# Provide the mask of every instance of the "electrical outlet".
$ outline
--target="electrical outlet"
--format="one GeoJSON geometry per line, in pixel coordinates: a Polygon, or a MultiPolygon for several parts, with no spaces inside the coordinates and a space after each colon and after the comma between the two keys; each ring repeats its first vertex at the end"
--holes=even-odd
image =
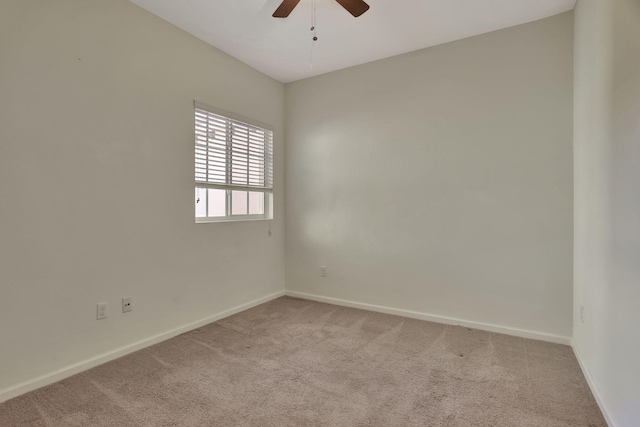
{"type": "Polygon", "coordinates": [[[102,303],[98,303],[97,306],[97,320],[99,320],[104,319],[108,317],[107,305],[107,301],[102,303]]]}
{"type": "Polygon", "coordinates": [[[320,272],[321,277],[327,277],[327,271],[326,266],[321,266],[321,274],[320,272]]]}
{"type": "Polygon", "coordinates": [[[580,306],[580,319],[581,323],[584,323],[584,306],[580,306]]]}
{"type": "Polygon", "coordinates": [[[127,297],[122,299],[122,312],[124,313],[131,312],[132,310],[132,299],[131,297],[127,297]]]}

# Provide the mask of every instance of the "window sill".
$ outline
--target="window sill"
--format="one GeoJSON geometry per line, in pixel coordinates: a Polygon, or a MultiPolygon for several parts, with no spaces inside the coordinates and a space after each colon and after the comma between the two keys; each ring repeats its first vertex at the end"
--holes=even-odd
{"type": "Polygon", "coordinates": [[[210,223],[233,222],[242,222],[263,221],[270,221],[274,218],[260,217],[247,217],[239,218],[221,217],[220,219],[206,218],[196,218],[195,221],[196,224],[210,223]]]}

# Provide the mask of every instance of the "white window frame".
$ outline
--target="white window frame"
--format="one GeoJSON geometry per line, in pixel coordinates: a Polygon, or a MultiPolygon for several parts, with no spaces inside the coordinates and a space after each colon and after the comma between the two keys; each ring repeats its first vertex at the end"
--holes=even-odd
{"type": "MultiPolygon", "coordinates": [[[[271,127],[262,123],[198,102],[194,100],[194,130],[195,172],[195,223],[202,223],[236,221],[263,220],[273,220],[273,131],[271,127]],[[224,181],[219,177],[214,179],[210,177],[207,167],[207,178],[202,179],[202,147],[203,137],[196,132],[197,110],[216,116],[216,119],[223,119],[228,127],[234,125],[247,126],[265,132],[264,149],[261,153],[264,160],[264,169],[260,168],[263,175],[263,185],[240,185],[233,182],[232,164],[230,160],[233,155],[234,139],[231,132],[227,132],[226,145],[226,171],[224,181]],[[249,199],[249,192],[260,192],[264,194],[263,205],[263,214],[232,214],[232,191],[247,191],[247,199],[249,199]],[[207,201],[198,200],[198,189],[217,189],[226,191],[225,216],[209,216],[209,205],[207,201]],[[204,203],[206,215],[197,217],[197,203],[204,203]],[[200,163],[197,162],[200,153],[200,163]]],[[[207,153],[207,165],[210,159],[207,153]]],[[[249,200],[247,200],[247,206],[249,206],[249,200]]]]}

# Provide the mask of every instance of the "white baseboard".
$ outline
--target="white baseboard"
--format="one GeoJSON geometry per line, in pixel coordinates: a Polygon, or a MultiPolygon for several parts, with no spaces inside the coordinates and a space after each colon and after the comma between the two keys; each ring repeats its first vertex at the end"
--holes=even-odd
{"type": "Polygon", "coordinates": [[[0,390],[0,403],[23,394],[56,382],[81,372],[131,353],[169,339],[186,332],[190,331],[277,298],[285,295],[285,291],[280,291],[235,307],[186,325],[173,329],[164,332],[142,340],[80,362],[65,367],[50,373],[2,390],[0,390]]]}
{"type": "Polygon", "coordinates": [[[352,301],[293,291],[286,291],[287,296],[355,308],[410,318],[451,325],[457,325],[465,327],[514,336],[567,345],[571,345],[571,338],[569,337],[527,330],[497,325],[466,320],[420,312],[413,311],[363,303],[352,301]]]}
{"type": "Polygon", "coordinates": [[[598,386],[590,372],[587,368],[583,360],[579,350],[574,340],[572,340],[571,346],[574,352],[576,358],[590,388],[608,426],[611,427],[616,427],[616,425],[612,418],[608,409],[605,403],[602,395],[598,386]]]}

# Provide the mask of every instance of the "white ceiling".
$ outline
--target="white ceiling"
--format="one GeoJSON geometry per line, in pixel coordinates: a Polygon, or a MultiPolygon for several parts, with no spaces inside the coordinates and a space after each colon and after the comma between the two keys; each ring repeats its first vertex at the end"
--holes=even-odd
{"type": "Polygon", "coordinates": [[[312,42],[310,30],[313,0],[302,0],[287,19],[278,19],[271,16],[282,0],[130,0],[135,4],[168,21],[258,70],[284,83],[492,31],[548,17],[574,8],[576,0],[366,0],[371,9],[358,18],[354,18],[334,0],[316,0],[316,23],[318,42],[312,42]]]}

